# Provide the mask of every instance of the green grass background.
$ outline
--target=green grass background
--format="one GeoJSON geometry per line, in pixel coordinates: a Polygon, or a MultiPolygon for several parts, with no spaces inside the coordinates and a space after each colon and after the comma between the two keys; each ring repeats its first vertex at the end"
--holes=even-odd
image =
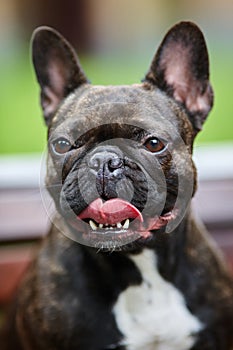
{"type": "MultiPolygon", "coordinates": [[[[46,139],[46,129],[44,125],[39,105],[39,90],[28,54],[20,53],[9,61],[0,64],[0,154],[40,152],[44,150],[46,139]]],[[[232,54],[215,51],[211,56],[211,80],[215,93],[215,101],[214,108],[205,124],[204,129],[197,138],[197,143],[200,144],[204,142],[233,141],[233,107],[232,84],[233,71],[232,54]]],[[[97,84],[128,84],[139,82],[144,75],[150,62],[148,59],[133,56],[132,58],[106,57],[85,58],[81,59],[82,65],[92,83],[97,84]]]]}

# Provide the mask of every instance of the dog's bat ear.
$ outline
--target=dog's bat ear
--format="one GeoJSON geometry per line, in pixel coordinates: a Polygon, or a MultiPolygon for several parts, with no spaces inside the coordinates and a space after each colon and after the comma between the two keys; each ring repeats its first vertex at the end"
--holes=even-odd
{"type": "Polygon", "coordinates": [[[182,104],[185,108],[196,132],[202,129],[202,126],[213,104],[213,92],[209,80],[209,62],[207,49],[204,37],[200,29],[194,24],[190,22],[181,22],[170,29],[161,44],[151,64],[149,71],[146,76],[145,80],[155,85],[174,98],[177,102],[182,104]]]}
{"type": "Polygon", "coordinates": [[[49,125],[53,116],[62,100],[71,92],[81,85],[89,82],[88,81],[80,66],[78,58],[74,50],[68,42],[58,32],[51,28],[47,27],[39,27],[34,32],[32,38],[32,57],[37,79],[41,88],[41,104],[43,111],[46,124],[49,125]]]}

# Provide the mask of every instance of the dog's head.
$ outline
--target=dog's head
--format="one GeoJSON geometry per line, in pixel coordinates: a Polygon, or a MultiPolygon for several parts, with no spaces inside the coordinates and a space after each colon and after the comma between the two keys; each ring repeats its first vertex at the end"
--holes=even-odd
{"type": "Polygon", "coordinates": [[[48,166],[46,184],[55,202],[57,209],[66,221],[69,234],[79,241],[99,247],[110,248],[123,245],[137,239],[147,239],[166,229],[172,231],[182,218],[196,187],[195,169],[191,157],[193,140],[203,124],[212,106],[213,95],[209,80],[208,53],[203,35],[197,26],[189,22],[181,22],[169,31],[162,42],[142,83],[129,86],[92,86],[87,79],[71,46],[64,38],[53,29],[42,27],[36,30],[33,37],[33,61],[41,91],[41,103],[48,130],[48,166]]]}

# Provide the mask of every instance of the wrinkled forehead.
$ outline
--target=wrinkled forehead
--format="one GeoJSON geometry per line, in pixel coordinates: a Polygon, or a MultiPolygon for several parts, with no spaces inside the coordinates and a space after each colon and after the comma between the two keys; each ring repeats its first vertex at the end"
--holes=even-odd
{"type": "Polygon", "coordinates": [[[109,124],[131,125],[144,130],[148,133],[157,133],[164,136],[167,134],[175,134],[179,129],[180,120],[176,114],[175,109],[170,107],[172,103],[160,90],[147,91],[140,85],[135,86],[97,87],[99,86],[88,88],[83,91],[77,91],[69,96],[60,108],[55,116],[53,124],[53,130],[60,134],[75,132],[77,137],[95,128],[109,124]]]}

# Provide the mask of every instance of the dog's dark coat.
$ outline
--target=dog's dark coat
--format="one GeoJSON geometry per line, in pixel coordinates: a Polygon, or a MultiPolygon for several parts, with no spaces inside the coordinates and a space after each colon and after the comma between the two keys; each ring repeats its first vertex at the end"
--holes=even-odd
{"type": "MultiPolygon", "coordinates": [[[[191,159],[193,141],[212,106],[213,96],[209,80],[208,55],[203,35],[193,23],[182,22],[169,31],[161,45],[142,84],[130,86],[92,87],[86,78],[70,45],[56,32],[48,28],[41,28],[35,32],[33,40],[33,59],[38,80],[41,87],[41,100],[44,116],[49,129],[49,152],[46,184],[55,202],[58,212],[50,232],[44,241],[37,257],[32,265],[19,294],[15,327],[19,343],[17,349],[34,350],[85,350],[130,349],[118,325],[113,309],[120,295],[130,287],[142,286],[143,276],[130,257],[137,256],[147,249],[157,257],[157,269],[160,277],[174,287],[184,296],[187,310],[202,324],[202,329],[194,335],[193,344],[186,350],[230,350],[233,342],[233,286],[232,281],[215,247],[209,240],[204,228],[193,219],[190,208],[184,213],[188,202],[176,209],[183,218],[171,232],[166,233],[166,225],[152,231],[150,235],[136,240],[112,251],[97,249],[74,242],[59,231],[68,232],[75,230],[70,224],[70,207],[75,215],[79,215],[87,205],[82,193],[87,194],[94,202],[97,193],[105,201],[118,196],[117,183],[126,179],[132,184],[121,188],[122,197],[133,189],[132,205],[142,212],[148,198],[150,199],[146,215],[150,217],[158,214],[155,207],[164,205],[162,216],[174,209],[179,190],[185,202],[187,191],[196,192],[196,171],[191,159]],[[80,183],[78,173],[84,165],[84,173],[90,170],[93,181],[80,183]],[[108,142],[112,139],[129,140],[133,142],[134,148],[128,143],[108,142]],[[184,184],[192,188],[178,188],[181,178],[184,184]],[[158,168],[162,170],[166,182],[161,181],[158,168]],[[162,149],[154,152],[153,146],[162,140],[158,145],[162,149]],[[168,149],[162,147],[165,143],[169,144],[168,149]]],[[[160,349],[157,341],[145,349],[160,349]]]]}

